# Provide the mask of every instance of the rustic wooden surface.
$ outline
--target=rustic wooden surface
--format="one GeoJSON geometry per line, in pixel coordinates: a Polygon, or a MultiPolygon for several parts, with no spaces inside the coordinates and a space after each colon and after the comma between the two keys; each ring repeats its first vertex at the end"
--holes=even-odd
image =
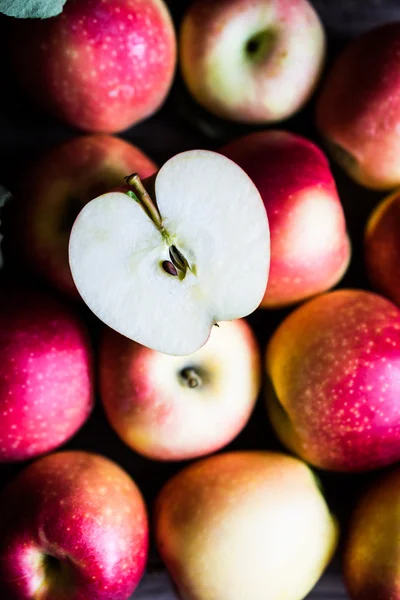
{"type": "MultiPolygon", "coordinates": [[[[148,121],[125,132],[122,136],[138,145],[160,164],[179,151],[197,147],[216,149],[228,140],[252,129],[213,118],[194,103],[187,94],[178,75],[169,98],[161,111],[148,121]]],[[[23,176],[24,166],[41,152],[78,134],[33,108],[16,88],[3,49],[0,67],[3,85],[0,97],[0,182],[12,188],[17,180],[23,176]]],[[[150,509],[155,496],[162,484],[183,465],[157,463],[138,456],[123,445],[109,427],[98,402],[94,414],[68,447],[91,450],[108,455],[126,468],[142,488],[150,509]]],[[[396,0],[314,0],[314,5],[322,17],[328,34],[329,64],[351,37],[380,23],[400,19],[400,3],[396,0]]],[[[362,233],[366,218],[381,195],[363,190],[354,184],[337,168],[333,168],[345,210],[353,245],[353,256],[350,267],[341,285],[347,287],[369,287],[363,271],[361,248],[362,233]]],[[[342,523],[343,538],[346,531],[346,524],[354,504],[365,486],[370,484],[378,474],[351,476],[320,473],[325,488],[328,501],[342,523]]],[[[148,569],[140,586],[133,596],[132,600],[174,600],[176,596],[153,547],[148,569]]],[[[269,426],[260,401],[247,427],[228,448],[264,449],[280,447],[269,426]]],[[[308,598],[314,600],[343,600],[347,598],[341,574],[339,551],[332,564],[308,598]]],[[[284,316],[285,311],[255,313],[250,319],[263,349],[271,333],[284,316]]],[[[300,114],[280,126],[300,133],[319,141],[313,125],[313,101],[300,114]]],[[[0,465],[0,487],[4,486],[24,465],[0,465]]],[[[177,0],[170,0],[169,4],[177,26],[188,2],[177,0]]],[[[0,19],[0,44],[4,44],[8,23],[7,19],[0,19]]],[[[92,323],[95,342],[97,333],[94,321],[86,311],[84,317],[92,323]]],[[[8,274],[14,275],[17,267],[9,263],[8,274]]],[[[223,597],[208,600],[225,600],[223,597]]]]}

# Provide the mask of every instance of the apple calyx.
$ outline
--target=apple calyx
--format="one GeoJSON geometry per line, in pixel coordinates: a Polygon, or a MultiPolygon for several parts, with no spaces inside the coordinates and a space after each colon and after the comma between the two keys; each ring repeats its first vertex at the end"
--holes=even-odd
{"type": "Polygon", "coordinates": [[[181,281],[186,275],[188,269],[193,272],[187,260],[180,250],[173,243],[170,235],[163,225],[163,221],[156,202],[151,197],[145,188],[137,172],[126,177],[125,180],[128,186],[134,189],[129,189],[126,193],[129,197],[135,200],[143,209],[159,231],[161,235],[169,245],[169,253],[170,261],[165,260],[160,264],[165,272],[172,276],[178,276],[181,281]]]}
{"type": "Polygon", "coordinates": [[[179,374],[182,384],[192,389],[196,388],[201,386],[203,382],[201,377],[197,370],[193,367],[188,367],[181,370],[179,374]]]}

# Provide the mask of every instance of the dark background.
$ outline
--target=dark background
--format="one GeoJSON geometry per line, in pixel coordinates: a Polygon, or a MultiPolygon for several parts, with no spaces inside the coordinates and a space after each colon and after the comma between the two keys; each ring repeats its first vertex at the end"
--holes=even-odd
{"type": "MultiPolygon", "coordinates": [[[[160,164],[178,152],[194,148],[218,149],[224,142],[256,128],[232,124],[213,117],[200,108],[187,94],[178,73],[170,95],[161,111],[149,120],[124,132],[121,136],[137,145],[160,164]]],[[[12,189],[23,176],[25,166],[42,152],[79,134],[34,108],[18,89],[8,65],[5,48],[1,47],[0,73],[2,82],[0,98],[0,183],[12,189]]],[[[164,482],[183,465],[176,463],[168,464],[145,460],[123,445],[108,425],[98,402],[94,413],[83,428],[66,447],[90,450],[107,455],[122,465],[134,478],[143,492],[150,508],[156,494],[164,482]]],[[[400,2],[396,0],[312,0],[327,30],[328,44],[327,69],[334,58],[352,37],[378,24],[400,19],[400,2]]],[[[362,263],[362,236],[365,222],[372,208],[383,195],[365,190],[351,182],[340,169],[332,165],[345,211],[353,247],[353,257],[348,271],[339,287],[368,287],[362,263]]],[[[347,521],[357,499],[362,492],[380,473],[359,475],[343,475],[320,473],[330,507],[338,516],[342,525],[342,545],[345,538],[347,521]]],[[[281,449],[269,426],[261,398],[248,425],[228,449],[281,449]]],[[[136,600],[172,600],[176,598],[166,573],[152,547],[147,573],[133,597],[136,600]]],[[[315,600],[336,600],[348,598],[342,580],[339,554],[308,598],[315,600]]],[[[258,311],[249,318],[263,350],[272,332],[288,311],[258,311]]],[[[305,135],[320,143],[313,124],[314,103],[313,99],[299,115],[277,126],[305,135]]],[[[0,485],[1,489],[25,465],[0,465],[0,485]]],[[[188,2],[183,0],[169,0],[169,5],[177,27],[188,2]]],[[[0,17],[0,46],[4,45],[9,19],[0,17]]],[[[17,266],[8,262],[3,278],[17,275],[17,266]]],[[[94,319],[83,309],[86,320],[92,323],[95,342],[96,328],[94,319]]],[[[7,239],[6,219],[3,233],[7,239]]]]}

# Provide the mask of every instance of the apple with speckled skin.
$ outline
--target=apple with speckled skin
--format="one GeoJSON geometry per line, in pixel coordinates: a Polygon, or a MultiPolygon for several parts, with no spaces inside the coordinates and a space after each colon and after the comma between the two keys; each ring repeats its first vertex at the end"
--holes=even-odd
{"type": "Polygon", "coordinates": [[[378,468],[400,461],[400,310],[388,300],[376,294],[359,290],[341,290],[325,294],[303,305],[285,319],[271,338],[267,350],[266,365],[270,383],[268,387],[267,400],[271,420],[279,437],[286,446],[312,464],[324,469],[348,472],[364,471],[378,468]]]}
{"type": "Polygon", "coordinates": [[[64,293],[76,298],[80,298],[72,279],[68,259],[68,245],[70,232],[75,219],[84,205],[98,195],[122,184],[126,175],[137,171],[142,178],[150,177],[158,168],[141,150],[129,143],[118,138],[106,135],[92,135],[75,138],[49,151],[43,156],[26,172],[21,180],[19,189],[10,208],[10,226],[12,230],[10,238],[14,251],[33,272],[64,293]]]}
{"type": "Polygon", "coordinates": [[[11,56],[19,82],[35,101],[72,126],[90,132],[114,132],[123,130],[152,115],[163,104],[172,83],[176,61],[176,41],[174,27],[164,0],[68,0],[61,15],[47,20],[17,20],[11,24],[9,41],[11,56]]]}
{"type": "Polygon", "coordinates": [[[141,579],[146,563],[148,544],[148,526],[146,508],[139,489],[123,469],[107,458],[87,452],[70,451],[56,453],[38,460],[23,471],[5,490],[0,498],[0,591],[2,600],[29,600],[36,598],[42,600],[127,600],[141,579]]]}
{"type": "Polygon", "coordinates": [[[388,190],[400,185],[400,163],[398,159],[400,152],[400,73],[398,67],[400,47],[400,23],[390,23],[369,31],[352,41],[339,57],[327,77],[318,100],[316,116],[317,125],[328,143],[332,155],[353,179],[364,186],[374,189],[388,190]]]}
{"type": "Polygon", "coordinates": [[[260,191],[269,218],[271,239],[271,260],[268,284],[261,306],[267,308],[272,308],[285,306],[327,290],[339,281],[346,269],[350,258],[350,245],[346,230],[345,218],[336,187],[327,159],[321,150],[308,139],[285,131],[271,130],[249,134],[228,144],[219,151],[233,160],[246,171],[260,191]]]}
{"type": "Polygon", "coordinates": [[[204,459],[187,467],[166,484],[156,501],[154,520],[155,534],[158,550],[176,585],[181,598],[187,600],[227,599],[232,600],[302,600],[319,578],[333,555],[337,543],[338,529],[336,521],[330,513],[314,474],[302,461],[279,453],[265,452],[230,452],[204,459]]]}
{"type": "Polygon", "coordinates": [[[86,328],[75,311],[68,305],[53,297],[34,291],[21,288],[3,288],[0,292],[0,462],[25,460],[53,450],[71,438],[86,420],[92,410],[93,396],[92,352],[86,328]]]}
{"type": "Polygon", "coordinates": [[[100,353],[100,384],[101,396],[109,421],[124,442],[138,452],[156,460],[180,460],[192,458],[213,452],[227,444],[243,429],[253,409],[260,387],[260,356],[258,346],[250,326],[244,320],[226,321],[213,328],[209,339],[201,349],[190,355],[177,357],[163,354],[129,340],[110,329],[105,330],[100,353]]]}
{"type": "Polygon", "coordinates": [[[400,566],[399,562],[400,544],[399,532],[400,528],[400,469],[396,467],[393,471],[376,481],[360,500],[351,518],[344,554],[343,563],[345,579],[350,598],[354,600],[400,600],[400,566]]]}
{"type": "Polygon", "coordinates": [[[325,38],[323,28],[317,14],[307,0],[218,0],[197,0],[191,4],[183,18],[180,36],[180,61],[183,77],[194,98],[204,107],[220,117],[246,123],[269,123],[283,120],[299,110],[310,97],[320,76],[325,54],[325,38]]]}
{"type": "Polygon", "coordinates": [[[367,272],[374,287],[383,294],[393,300],[396,304],[400,305],[400,191],[396,191],[380,202],[371,215],[366,226],[364,242],[365,260],[367,272]]]}

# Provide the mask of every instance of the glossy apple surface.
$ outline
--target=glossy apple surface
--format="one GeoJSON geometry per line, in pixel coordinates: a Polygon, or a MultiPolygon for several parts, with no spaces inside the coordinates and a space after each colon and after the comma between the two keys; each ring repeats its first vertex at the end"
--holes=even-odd
{"type": "Polygon", "coordinates": [[[160,493],[155,506],[155,533],[158,550],[178,589],[181,598],[187,600],[206,600],[221,598],[232,600],[250,599],[255,600],[301,600],[315,584],[332,556],[337,542],[337,525],[326,504],[314,475],[303,462],[283,454],[267,452],[237,452],[217,455],[192,464],[169,481],[160,493]]]}
{"type": "Polygon", "coordinates": [[[286,306],[327,290],[339,281],[347,267],[350,257],[350,245],[346,230],[345,218],[335,182],[324,154],[314,143],[303,137],[285,131],[269,130],[250,134],[229,143],[220,150],[244,169],[259,189],[269,218],[271,241],[271,260],[269,280],[261,306],[267,308],[286,306]]]}
{"type": "Polygon", "coordinates": [[[199,351],[187,356],[170,356],[150,349],[131,341],[110,329],[105,331],[100,353],[100,387],[102,401],[111,424],[124,442],[137,451],[151,458],[161,460],[183,460],[213,452],[230,442],[246,424],[253,408],[260,388],[260,354],[254,335],[248,324],[243,319],[230,322],[223,322],[212,330],[209,340],[199,351]]]}
{"type": "Polygon", "coordinates": [[[148,528],[146,510],[141,494],[131,478],[118,465],[102,456],[85,452],[70,451],[52,454],[35,462],[23,471],[6,489],[0,498],[0,554],[0,589],[3,600],[128,600],[141,578],[146,564],[148,541],[148,528]]]}
{"type": "Polygon", "coordinates": [[[92,351],[86,328],[76,312],[70,306],[51,296],[22,288],[1,288],[0,296],[0,461],[26,460],[57,448],[75,434],[90,414],[93,403],[92,351]]]}
{"type": "Polygon", "coordinates": [[[364,245],[366,269],[373,286],[379,291],[393,300],[396,304],[400,305],[400,192],[396,191],[387,198],[380,202],[369,218],[365,232],[364,245]]]}
{"type": "Polygon", "coordinates": [[[176,60],[176,44],[174,28],[164,0],[68,0],[61,15],[50,19],[20,20],[13,23],[10,29],[10,52],[17,76],[23,88],[42,106],[74,127],[90,132],[114,132],[123,130],[153,114],[164,101],[172,82],[176,60]]]}
{"type": "Polygon", "coordinates": [[[106,135],[94,135],[77,137],[49,151],[43,156],[26,172],[21,180],[16,198],[11,207],[13,212],[11,224],[13,231],[11,236],[15,251],[30,268],[33,272],[61,291],[79,299],[79,295],[73,282],[68,261],[68,245],[70,232],[76,217],[85,204],[97,196],[123,184],[125,177],[135,172],[145,178],[153,174],[158,168],[141,150],[129,143],[118,138],[106,135]]]}
{"type": "Polygon", "coordinates": [[[400,460],[400,405],[398,400],[400,393],[400,310],[393,304],[379,295],[360,290],[340,290],[325,294],[303,305],[285,319],[277,329],[268,345],[266,363],[270,383],[268,397],[269,413],[278,435],[285,445],[309,462],[324,469],[353,472],[375,469],[400,460]]]}
{"type": "Polygon", "coordinates": [[[398,158],[400,151],[400,73],[398,67],[398,57],[400,50],[400,23],[390,23],[369,31],[352,41],[339,57],[328,74],[317,103],[316,122],[321,132],[328,142],[332,155],[355,181],[369,188],[387,190],[400,184],[400,164],[398,158]]]}
{"type": "Polygon", "coordinates": [[[307,0],[218,0],[197,0],[191,4],[183,18],[180,34],[180,61],[182,73],[189,90],[195,99],[208,110],[223,118],[246,123],[268,123],[283,120],[297,111],[309,98],[318,80],[324,59],[325,39],[323,28],[317,14],[307,0]]]}

